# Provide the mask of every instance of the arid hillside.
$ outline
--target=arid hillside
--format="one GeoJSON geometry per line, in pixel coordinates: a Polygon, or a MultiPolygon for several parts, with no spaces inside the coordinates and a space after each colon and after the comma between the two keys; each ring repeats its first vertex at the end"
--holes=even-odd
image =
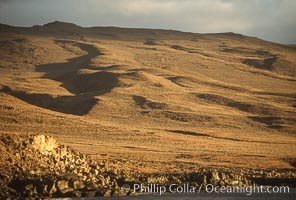
{"type": "Polygon", "coordinates": [[[133,29],[110,27],[99,27],[83,28],[73,24],[61,22],[53,22],[42,26],[23,28],[0,25],[0,133],[13,134],[30,134],[35,133],[53,136],[61,143],[69,146],[98,160],[103,160],[118,168],[148,173],[177,172],[189,171],[199,167],[213,167],[268,169],[296,169],[296,46],[268,42],[260,39],[233,33],[209,34],[197,34],[169,30],[133,29]]]}

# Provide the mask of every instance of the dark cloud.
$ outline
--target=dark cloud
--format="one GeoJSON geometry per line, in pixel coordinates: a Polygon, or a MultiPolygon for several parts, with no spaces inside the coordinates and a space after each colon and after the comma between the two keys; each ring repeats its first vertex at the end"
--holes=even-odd
{"type": "Polygon", "coordinates": [[[228,32],[230,31],[260,37],[268,40],[285,43],[296,43],[296,15],[294,11],[296,7],[296,1],[288,0],[183,0],[110,0],[108,1],[102,0],[10,0],[0,0],[0,15],[1,23],[22,26],[31,26],[37,24],[43,24],[55,20],[73,22],[83,26],[112,26],[135,27],[153,28],[174,29],[195,32],[228,32]]]}

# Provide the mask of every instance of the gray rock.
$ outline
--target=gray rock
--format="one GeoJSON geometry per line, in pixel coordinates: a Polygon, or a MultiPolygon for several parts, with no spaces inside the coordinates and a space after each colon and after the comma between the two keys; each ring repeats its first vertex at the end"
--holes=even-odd
{"type": "Polygon", "coordinates": [[[56,184],[53,182],[51,186],[49,184],[48,189],[48,193],[51,195],[57,192],[56,184]]]}
{"type": "Polygon", "coordinates": [[[85,186],[83,182],[78,180],[77,180],[73,182],[73,189],[75,190],[79,190],[85,188],[85,186]]]}
{"type": "Polygon", "coordinates": [[[231,182],[231,185],[236,186],[240,184],[240,181],[239,180],[235,180],[231,182]]]}
{"type": "Polygon", "coordinates": [[[60,180],[57,182],[57,186],[58,190],[62,193],[65,193],[73,191],[73,188],[70,188],[69,185],[68,181],[64,180],[60,180]]]}
{"type": "Polygon", "coordinates": [[[104,194],[104,196],[108,197],[112,196],[113,191],[110,189],[108,189],[104,194]]]}
{"type": "Polygon", "coordinates": [[[205,174],[203,177],[203,185],[207,185],[207,176],[205,174]]]}

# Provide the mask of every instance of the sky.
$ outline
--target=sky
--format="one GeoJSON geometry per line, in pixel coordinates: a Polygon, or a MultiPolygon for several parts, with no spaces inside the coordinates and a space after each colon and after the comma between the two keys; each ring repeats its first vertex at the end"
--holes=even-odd
{"type": "Polygon", "coordinates": [[[78,25],[86,27],[93,26],[114,26],[136,28],[146,28],[171,29],[189,32],[202,33],[233,32],[256,37],[275,42],[290,44],[296,44],[296,0],[0,0],[0,23],[18,26],[26,26],[40,25],[55,21],[62,21],[74,23],[78,25]]]}

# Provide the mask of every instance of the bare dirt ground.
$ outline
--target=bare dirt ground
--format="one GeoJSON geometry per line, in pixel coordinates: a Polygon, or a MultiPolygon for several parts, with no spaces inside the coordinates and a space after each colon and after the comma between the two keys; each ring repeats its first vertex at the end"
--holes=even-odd
{"type": "Polygon", "coordinates": [[[195,168],[213,166],[234,168],[273,169],[294,169],[296,157],[296,100],[296,46],[270,43],[259,39],[230,33],[220,34],[197,34],[157,30],[105,28],[83,28],[70,24],[56,22],[31,28],[13,28],[2,25],[0,33],[0,132],[17,134],[38,133],[53,136],[63,143],[98,160],[105,160],[112,165],[125,169],[152,173],[189,171],[195,168]]]}

